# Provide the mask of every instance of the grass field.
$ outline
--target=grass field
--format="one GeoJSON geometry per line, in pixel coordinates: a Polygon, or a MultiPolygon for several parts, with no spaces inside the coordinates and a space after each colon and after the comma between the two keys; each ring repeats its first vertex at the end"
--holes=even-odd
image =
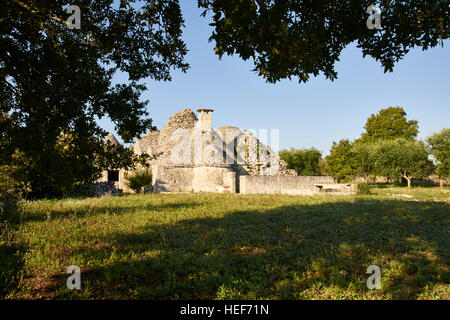
{"type": "Polygon", "coordinates": [[[375,190],[376,194],[368,196],[327,196],[301,197],[273,195],[157,194],[81,199],[27,202],[22,207],[23,222],[16,225],[3,223],[0,247],[0,297],[10,299],[450,299],[449,247],[450,213],[449,207],[450,189],[419,188],[409,189],[388,187],[375,190]],[[66,286],[66,267],[77,264],[81,269],[82,290],[69,291],[66,286]],[[382,290],[368,290],[366,270],[371,264],[381,267],[382,290]]]}

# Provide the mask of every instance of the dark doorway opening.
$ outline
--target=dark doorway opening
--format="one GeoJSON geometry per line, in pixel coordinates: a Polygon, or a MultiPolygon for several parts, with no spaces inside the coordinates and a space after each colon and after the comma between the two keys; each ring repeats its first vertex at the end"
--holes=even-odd
{"type": "Polygon", "coordinates": [[[111,181],[114,182],[118,182],[119,180],[119,171],[117,170],[108,170],[108,181],[111,182],[111,181]]]}

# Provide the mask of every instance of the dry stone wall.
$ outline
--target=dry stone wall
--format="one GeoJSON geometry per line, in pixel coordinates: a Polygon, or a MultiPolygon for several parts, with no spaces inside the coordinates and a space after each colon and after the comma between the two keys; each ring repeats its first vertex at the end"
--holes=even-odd
{"type": "Polygon", "coordinates": [[[309,195],[325,193],[340,194],[353,194],[355,190],[354,190],[352,185],[336,184],[332,177],[312,176],[239,176],[239,183],[240,193],[245,194],[278,194],[301,195],[309,195]]]}
{"type": "Polygon", "coordinates": [[[158,130],[153,130],[148,132],[148,133],[137,140],[134,146],[134,152],[139,155],[146,153],[147,154],[151,157],[157,157],[158,155],[158,141],[160,133],[158,130]]]}

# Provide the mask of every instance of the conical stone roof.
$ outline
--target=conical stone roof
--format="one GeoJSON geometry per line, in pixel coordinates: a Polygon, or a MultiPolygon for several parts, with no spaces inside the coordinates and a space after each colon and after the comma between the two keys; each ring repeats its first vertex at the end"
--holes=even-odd
{"type": "Polygon", "coordinates": [[[116,138],[115,138],[114,134],[110,133],[109,133],[104,140],[105,143],[109,142],[110,144],[115,146],[119,146],[120,144],[116,138]]]}

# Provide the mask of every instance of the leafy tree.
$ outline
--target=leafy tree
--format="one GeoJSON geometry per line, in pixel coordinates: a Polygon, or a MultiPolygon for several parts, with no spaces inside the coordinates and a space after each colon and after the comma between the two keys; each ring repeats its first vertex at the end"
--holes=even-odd
{"type": "Polygon", "coordinates": [[[289,169],[294,169],[298,175],[307,176],[321,175],[320,163],[322,156],[321,152],[314,148],[308,149],[296,149],[292,148],[289,150],[282,150],[278,153],[280,157],[287,162],[289,169]]]}
{"type": "Polygon", "coordinates": [[[339,182],[350,181],[357,175],[357,164],[355,154],[353,150],[353,143],[346,139],[341,141],[338,143],[334,142],[330,150],[330,153],[325,159],[328,173],[339,182]]]}
{"type": "Polygon", "coordinates": [[[393,70],[394,65],[408,53],[411,48],[420,47],[424,50],[443,44],[442,39],[449,39],[450,29],[449,23],[450,12],[448,1],[426,0],[419,1],[415,0],[395,1],[381,0],[379,6],[382,12],[381,30],[368,30],[366,23],[369,16],[366,11],[369,6],[373,4],[373,0],[356,0],[346,1],[324,0],[283,1],[263,0],[198,0],[198,6],[205,9],[203,15],[212,14],[214,29],[210,39],[216,43],[215,50],[218,56],[238,54],[243,60],[253,59],[255,70],[269,82],[275,82],[285,78],[298,77],[300,82],[307,82],[311,75],[322,73],[329,79],[334,80],[337,76],[334,66],[344,48],[355,41],[361,49],[364,57],[368,55],[380,62],[385,72],[393,70]]]}
{"type": "Polygon", "coordinates": [[[427,139],[432,154],[436,161],[436,172],[439,176],[441,180],[441,187],[443,184],[442,180],[450,178],[450,129],[443,129],[442,131],[433,135],[427,139]]]}
{"type": "Polygon", "coordinates": [[[152,174],[150,168],[146,167],[141,167],[143,168],[138,169],[126,177],[126,185],[136,193],[140,193],[143,189],[144,188],[152,185],[152,174]]]}
{"type": "Polygon", "coordinates": [[[81,8],[81,29],[69,29],[65,22],[69,17],[66,10],[72,1],[20,0],[0,1],[0,90],[0,163],[8,164],[13,153],[22,151],[29,160],[26,170],[34,196],[47,196],[64,195],[74,184],[95,180],[101,167],[107,161],[99,157],[114,157],[114,152],[123,152],[117,158],[125,161],[124,165],[131,164],[130,152],[125,148],[108,153],[104,147],[103,138],[106,134],[96,123],[97,118],[108,117],[113,121],[116,130],[125,142],[129,142],[152,127],[146,108],[147,102],[140,101],[140,93],[147,88],[138,82],[144,78],[156,80],[170,80],[170,70],[175,67],[184,71],[189,67],[182,61],[187,51],[181,38],[183,22],[178,0],[149,0],[142,2],[132,0],[115,3],[111,0],[79,0],[76,4],[81,8]],[[113,84],[113,77],[116,72],[128,74],[129,82],[113,84]],[[61,141],[61,134],[71,139],[61,141]]]}
{"type": "Polygon", "coordinates": [[[370,143],[361,143],[360,141],[356,141],[353,145],[353,151],[355,159],[355,163],[356,173],[357,176],[362,177],[367,181],[369,180],[371,175],[376,176],[375,172],[374,167],[376,156],[375,145],[370,143]]]}
{"type": "Polygon", "coordinates": [[[361,141],[364,143],[373,142],[379,139],[391,139],[400,138],[413,139],[417,137],[418,133],[418,121],[414,120],[407,120],[407,115],[404,109],[400,107],[390,107],[385,109],[380,110],[378,114],[372,114],[368,119],[365,126],[365,133],[362,134],[361,141]]]}
{"type": "Polygon", "coordinates": [[[402,138],[397,139],[389,140],[380,140],[376,142],[374,151],[376,155],[374,166],[374,170],[378,175],[396,178],[403,178],[407,180],[409,189],[411,186],[411,180],[414,178],[423,178],[429,176],[433,171],[433,164],[429,157],[428,147],[423,142],[402,138]]]}

